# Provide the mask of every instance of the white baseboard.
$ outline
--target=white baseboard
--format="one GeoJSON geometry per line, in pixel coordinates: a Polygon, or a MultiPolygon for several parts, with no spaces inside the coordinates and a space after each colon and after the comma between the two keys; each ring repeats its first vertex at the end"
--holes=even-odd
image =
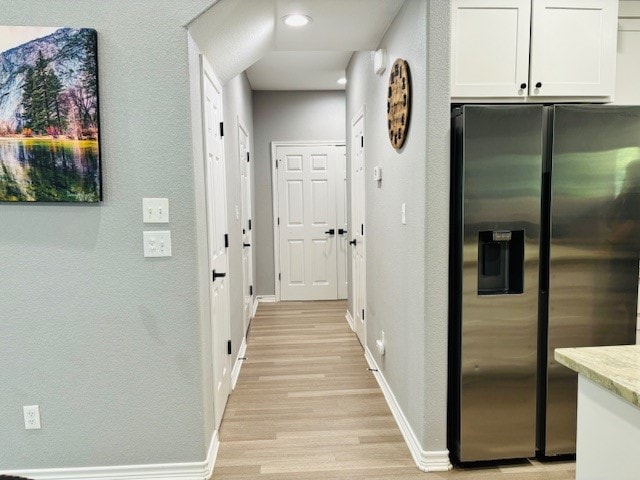
{"type": "Polygon", "coordinates": [[[368,347],[365,347],[365,357],[381,389],[389,407],[403,436],[413,458],[419,470],[426,472],[430,472],[447,471],[452,469],[452,465],[450,462],[448,450],[438,451],[427,451],[423,450],[384,376],[379,369],[377,364],[368,347]]]}
{"type": "Polygon", "coordinates": [[[0,478],[4,475],[30,478],[36,480],[176,480],[208,480],[212,476],[219,447],[218,434],[215,430],[208,450],[206,461],[198,462],[163,464],[96,467],[65,468],[0,471],[0,478]]]}
{"type": "Polygon", "coordinates": [[[259,298],[256,296],[254,296],[253,299],[252,311],[251,315],[251,319],[253,319],[255,316],[256,315],[259,304],[259,298]]]}
{"type": "Polygon", "coordinates": [[[241,368],[242,368],[243,360],[242,360],[245,356],[247,348],[246,335],[242,341],[240,349],[239,349],[235,364],[233,368],[231,377],[232,387],[233,391],[235,389],[239,376],[241,368]]]}
{"type": "Polygon", "coordinates": [[[346,319],[352,331],[356,331],[354,329],[354,320],[352,316],[350,311],[347,310],[345,316],[346,319]]]}
{"type": "Polygon", "coordinates": [[[275,295],[257,295],[256,298],[258,302],[269,303],[274,303],[276,302],[276,298],[275,295]]]}

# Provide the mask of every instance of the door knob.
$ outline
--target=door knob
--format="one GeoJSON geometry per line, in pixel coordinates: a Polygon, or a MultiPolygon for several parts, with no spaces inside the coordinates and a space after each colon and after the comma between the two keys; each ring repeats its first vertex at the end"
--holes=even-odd
{"type": "Polygon", "coordinates": [[[521,83],[520,87],[521,89],[525,89],[527,86],[527,84],[525,83],[521,83]]]}
{"type": "Polygon", "coordinates": [[[252,245],[248,243],[243,243],[243,248],[249,247],[252,245]]]}
{"type": "Polygon", "coordinates": [[[330,229],[330,230],[323,232],[326,234],[330,235],[334,235],[335,233],[335,229],[330,229]]]}
{"type": "Polygon", "coordinates": [[[215,281],[217,277],[218,278],[222,278],[226,277],[226,273],[217,273],[214,269],[212,272],[212,281],[215,281]]]}
{"type": "Polygon", "coordinates": [[[350,245],[355,246],[357,245],[357,239],[353,239],[353,240],[349,242],[350,245]]]}
{"type": "Polygon", "coordinates": [[[346,229],[339,228],[341,229],[338,229],[338,234],[341,235],[348,233],[346,229]]]}
{"type": "Polygon", "coordinates": [[[535,86],[537,87],[535,88],[540,88],[542,87],[542,83],[541,82],[537,82],[535,86]]]}

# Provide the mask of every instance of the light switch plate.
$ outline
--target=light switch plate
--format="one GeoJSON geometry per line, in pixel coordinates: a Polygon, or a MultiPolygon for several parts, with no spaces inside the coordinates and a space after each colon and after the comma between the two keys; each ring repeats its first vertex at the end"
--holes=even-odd
{"type": "Polygon", "coordinates": [[[171,236],[171,231],[143,231],[144,251],[144,257],[148,257],[152,258],[157,257],[172,257],[171,236]]]}
{"type": "Polygon", "coordinates": [[[375,166],[373,171],[374,175],[374,181],[381,182],[382,180],[382,168],[379,166],[375,166]]]}
{"type": "Polygon", "coordinates": [[[143,198],[143,223],[169,223],[169,202],[168,198],[143,198]]]}

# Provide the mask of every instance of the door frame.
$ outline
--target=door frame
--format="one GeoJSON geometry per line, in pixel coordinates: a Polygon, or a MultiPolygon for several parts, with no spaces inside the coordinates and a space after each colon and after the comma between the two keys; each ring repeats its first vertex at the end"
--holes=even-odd
{"type": "Polygon", "coordinates": [[[272,210],[273,234],[274,266],[275,298],[276,303],[281,301],[281,291],[279,277],[280,257],[279,240],[279,236],[280,229],[277,221],[279,209],[278,172],[276,166],[276,153],[278,147],[295,146],[301,147],[308,146],[325,146],[332,147],[345,146],[346,142],[343,140],[339,141],[271,141],[271,169],[272,191],[272,210]]]}
{"type": "MultiPolygon", "coordinates": [[[[253,233],[253,229],[255,224],[253,217],[254,212],[252,207],[253,197],[251,187],[252,178],[251,171],[251,166],[249,166],[248,190],[249,202],[248,208],[249,214],[249,218],[252,224],[251,233],[251,253],[249,257],[249,267],[248,272],[249,278],[246,285],[253,285],[254,280],[253,275],[254,251],[255,242],[253,233]]],[[[249,131],[239,115],[237,116],[238,144],[238,162],[241,167],[244,158],[240,158],[240,129],[246,134],[247,140],[247,151],[250,155],[250,162],[252,159],[253,153],[251,149],[251,139],[249,131]]],[[[243,294],[243,335],[246,337],[252,317],[250,312],[249,317],[245,318],[244,292],[243,294]]],[[[242,175],[241,171],[239,176],[240,188],[240,199],[241,209],[240,214],[242,222],[247,220],[243,218],[243,204],[245,199],[242,196],[241,180],[242,175]]],[[[255,288],[251,295],[252,311],[256,296],[255,288]]],[[[244,278],[242,284],[244,287],[244,278]]],[[[244,269],[243,276],[244,277],[244,269]]]]}

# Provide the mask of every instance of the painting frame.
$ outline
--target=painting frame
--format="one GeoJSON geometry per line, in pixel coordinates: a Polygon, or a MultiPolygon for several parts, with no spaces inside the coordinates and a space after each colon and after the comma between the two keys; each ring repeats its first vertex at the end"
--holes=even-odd
{"type": "Polygon", "coordinates": [[[104,201],[103,167],[101,142],[98,53],[98,32],[91,28],[57,27],[0,26],[0,203],[52,203],[95,204],[104,201]]]}

